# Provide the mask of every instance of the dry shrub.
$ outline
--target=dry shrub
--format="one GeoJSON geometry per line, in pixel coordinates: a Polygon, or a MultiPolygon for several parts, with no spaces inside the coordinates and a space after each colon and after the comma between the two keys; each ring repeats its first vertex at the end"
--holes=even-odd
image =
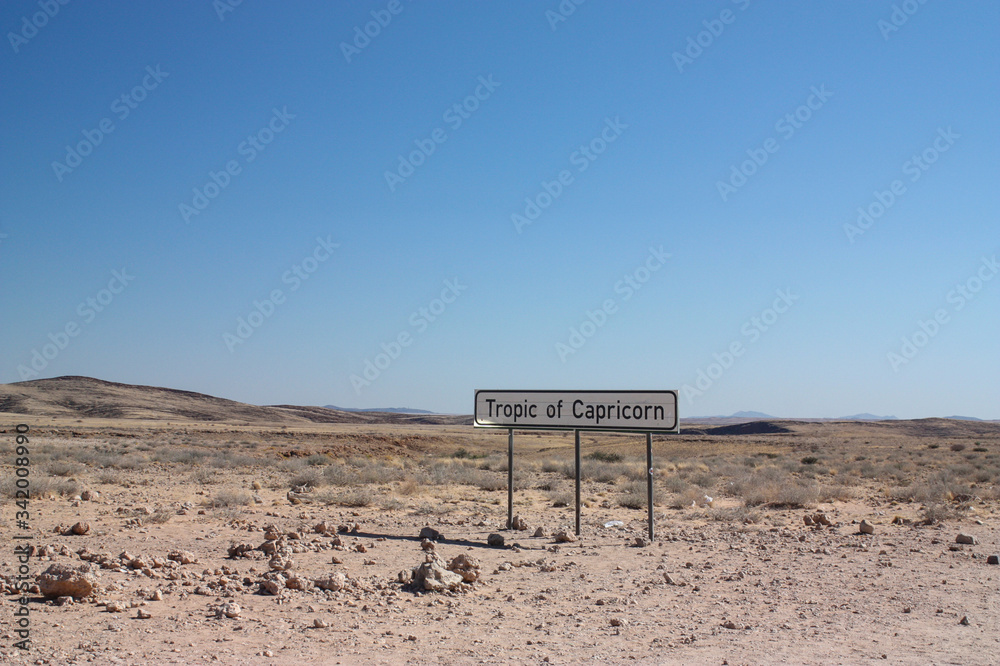
{"type": "Polygon", "coordinates": [[[414,477],[410,476],[401,482],[397,488],[397,493],[404,496],[410,496],[415,494],[420,490],[420,485],[414,477]]]}
{"type": "Polygon", "coordinates": [[[546,494],[547,498],[551,501],[553,507],[565,507],[575,504],[575,492],[567,491],[560,491],[556,492],[550,492],[546,494]]]}
{"type": "Polygon", "coordinates": [[[219,475],[215,472],[209,469],[203,468],[199,468],[192,473],[190,478],[193,483],[204,485],[216,484],[221,482],[219,475]]]}
{"type": "Polygon", "coordinates": [[[699,488],[689,486],[682,491],[673,495],[669,503],[670,508],[677,509],[682,509],[700,505],[704,501],[705,495],[699,488]]]}
{"type": "Polygon", "coordinates": [[[375,498],[372,492],[369,489],[362,487],[340,491],[339,493],[324,496],[323,500],[326,504],[352,508],[366,507],[372,504],[375,498]]]}
{"type": "Polygon", "coordinates": [[[818,483],[807,484],[791,477],[776,468],[762,468],[733,482],[732,488],[736,495],[742,498],[746,506],[768,505],[774,507],[801,508],[818,502],[818,483]]]}
{"type": "MultiPolygon", "coordinates": [[[[647,486],[645,482],[637,481],[633,481],[623,484],[617,499],[619,506],[632,509],[643,509],[647,508],[647,486]]],[[[657,492],[654,486],[654,503],[655,505],[657,492]]]]}
{"type": "Polygon", "coordinates": [[[718,508],[714,508],[709,511],[709,518],[714,521],[747,524],[755,524],[759,522],[761,518],[761,514],[758,510],[743,506],[744,507],[718,508]]]}
{"type": "Polygon", "coordinates": [[[79,465],[66,461],[59,460],[50,462],[46,467],[46,470],[50,475],[62,477],[66,477],[71,476],[79,469],[79,465]]]}
{"type": "Polygon", "coordinates": [[[205,504],[211,508],[221,508],[243,506],[249,505],[253,503],[253,498],[251,494],[243,490],[224,489],[217,493],[214,498],[207,500],[205,504]]]}

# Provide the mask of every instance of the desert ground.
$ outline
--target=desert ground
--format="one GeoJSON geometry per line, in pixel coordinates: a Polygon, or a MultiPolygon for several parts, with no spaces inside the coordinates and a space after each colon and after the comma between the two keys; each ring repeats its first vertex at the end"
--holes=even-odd
{"type": "Polygon", "coordinates": [[[681,434],[654,437],[655,539],[646,542],[645,437],[583,433],[582,534],[574,536],[573,433],[519,432],[515,435],[514,507],[519,529],[507,529],[507,433],[457,423],[371,423],[254,424],[7,414],[0,429],[0,518],[3,612],[0,616],[0,662],[16,664],[451,664],[549,663],[748,664],[1000,664],[1000,567],[987,563],[1000,549],[1000,424],[937,419],[875,423],[767,421],[726,426],[684,423],[681,434]],[[28,526],[17,525],[16,424],[27,424],[31,490],[28,526]],[[18,546],[28,545],[30,650],[18,650],[18,546]],[[492,534],[501,535],[504,546],[488,545],[492,534]]]}

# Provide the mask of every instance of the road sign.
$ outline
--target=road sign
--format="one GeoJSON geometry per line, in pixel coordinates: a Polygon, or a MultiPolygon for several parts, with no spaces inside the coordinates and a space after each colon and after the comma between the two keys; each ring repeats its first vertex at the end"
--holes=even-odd
{"type": "Polygon", "coordinates": [[[679,433],[677,390],[645,391],[558,391],[476,390],[474,426],[513,429],[537,429],[664,432],[679,433]]]}

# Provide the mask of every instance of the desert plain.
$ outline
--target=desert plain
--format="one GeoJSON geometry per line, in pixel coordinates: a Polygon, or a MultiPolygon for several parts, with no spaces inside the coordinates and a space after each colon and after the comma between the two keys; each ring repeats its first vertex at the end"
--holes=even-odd
{"type": "Polygon", "coordinates": [[[648,540],[644,436],[582,433],[581,534],[574,534],[575,473],[572,432],[515,432],[514,529],[507,525],[507,431],[474,429],[470,417],[354,414],[319,408],[256,407],[188,393],[71,378],[0,386],[0,582],[4,589],[0,628],[0,662],[15,664],[776,664],[1000,664],[1000,535],[1000,423],[956,420],[682,422],[681,433],[653,437],[654,539],[648,540]],[[28,461],[31,499],[19,507],[16,467],[28,461]],[[18,647],[19,610],[28,607],[29,649],[18,647]],[[27,456],[17,455],[17,424],[25,424],[27,456]]]}

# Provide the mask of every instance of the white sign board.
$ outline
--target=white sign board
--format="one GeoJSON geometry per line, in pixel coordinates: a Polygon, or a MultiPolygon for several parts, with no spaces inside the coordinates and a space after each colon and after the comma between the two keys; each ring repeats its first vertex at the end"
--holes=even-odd
{"type": "Polygon", "coordinates": [[[663,432],[679,432],[677,390],[653,391],[557,391],[476,390],[474,426],[499,428],[663,432]]]}

